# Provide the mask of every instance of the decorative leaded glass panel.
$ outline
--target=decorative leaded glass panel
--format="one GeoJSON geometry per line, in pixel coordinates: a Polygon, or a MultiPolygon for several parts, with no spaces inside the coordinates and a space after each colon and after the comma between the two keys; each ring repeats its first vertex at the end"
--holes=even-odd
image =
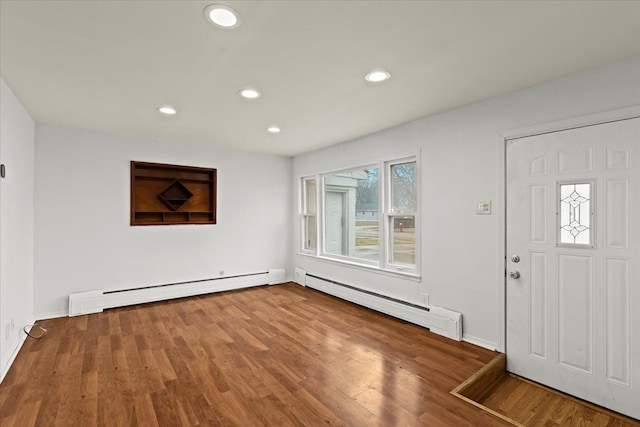
{"type": "Polygon", "coordinates": [[[560,207],[559,212],[559,244],[582,245],[592,245],[592,222],[591,201],[592,197],[591,192],[592,183],[571,183],[559,185],[560,198],[559,203],[560,207]]]}

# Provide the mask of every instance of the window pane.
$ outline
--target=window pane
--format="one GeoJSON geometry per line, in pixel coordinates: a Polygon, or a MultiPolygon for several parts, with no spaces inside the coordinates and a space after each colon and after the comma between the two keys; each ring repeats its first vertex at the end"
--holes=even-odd
{"type": "Polygon", "coordinates": [[[305,181],[305,213],[316,214],[316,179],[309,179],[305,181]]]}
{"type": "Polygon", "coordinates": [[[391,225],[391,256],[390,263],[415,266],[415,216],[394,216],[390,217],[391,225]]]}
{"type": "Polygon", "coordinates": [[[326,253],[346,256],[375,261],[379,261],[379,169],[371,167],[352,171],[335,173],[325,177],[325,249],[326,253]]]}
{"type": "Polygon", "coordinates": [[[391,200],[392,202],[391,211],[396,213],[409,212],[415,212],[417,205],[417,190],[416,161],[406,163],[391,165],[391,200]]]}
{"type": "Polygon", "coordinates": [[[560,244],[572,244],[591,245],[591,183],[577,183],[575,184],[566,184],[560,185],[560,244]]]}
{"type": "Polygon", "coordinates": [[[304,218],[305,223],[305,227],[304,234],[305,232],[304,247],[306,249],[316,249],[317,245],[316,220],[316,215],[306,215],[304,218]]]}
{"type": "Polygon", "coordinates": [[[350,255],[357,258],[365,259],[375,261],[379,261],[379,222],[375,221],[356,221],[356,236],[355,251],[350,255]]]}

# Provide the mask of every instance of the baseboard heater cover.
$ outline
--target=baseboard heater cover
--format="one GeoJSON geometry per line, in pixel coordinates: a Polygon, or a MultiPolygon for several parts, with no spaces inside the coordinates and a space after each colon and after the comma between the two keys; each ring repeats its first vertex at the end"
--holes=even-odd
{"type": "Polygon", "coordinates": [[[69,294],[69,317],[101,312],[105,309],[192,296],[271,284],[281,283],[285,282],[285,269],[276,269],[265,272],[253,273],[215,278],[164,284],[120,290],[107,291],[101,290],[69,294]]]}
{"type": "Polygon", "coordinates": [[[296,281],[303,285],[372,309],[424,327],[435,333],[458,341],[462,340],[462,314],[448,309],[434,306],[423,306],[383,295],[354,286],[329,279],[310,274],[300,269],[296,269],[296,281]]]}

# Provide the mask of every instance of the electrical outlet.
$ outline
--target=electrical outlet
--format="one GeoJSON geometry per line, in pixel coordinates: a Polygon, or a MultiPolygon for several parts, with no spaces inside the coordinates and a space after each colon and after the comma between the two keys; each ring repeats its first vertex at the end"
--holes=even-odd
{"type": "Polygon", "coordinates": [[[488,201],[480,201],[476,202],[476,214],[481,215],[490,215],[491,213],[491,202],[490,200],[488,201]]]}

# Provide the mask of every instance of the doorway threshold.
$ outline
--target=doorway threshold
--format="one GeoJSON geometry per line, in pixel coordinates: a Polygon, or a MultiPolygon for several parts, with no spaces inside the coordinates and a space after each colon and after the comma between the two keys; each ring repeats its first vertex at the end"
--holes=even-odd
{"type": "Polygon", "coordinates": [[[515,426],[546,426],[551,425],[574,426],[640,426],[640,422],[620,414],[509,373],[506,370],[506,358],[504,354],[500,354],[453,390],[451,394],[515,426]]]}

